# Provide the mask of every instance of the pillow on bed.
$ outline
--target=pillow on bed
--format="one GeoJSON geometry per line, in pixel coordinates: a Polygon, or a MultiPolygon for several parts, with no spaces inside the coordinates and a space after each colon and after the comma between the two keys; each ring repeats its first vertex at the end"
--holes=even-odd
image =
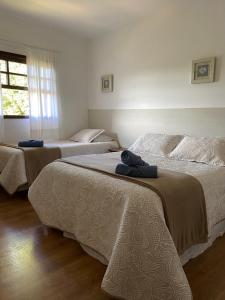
{"type": "Polygon", "coordinates": [[[103,130],[105,129],[83,129],[78,132],[73,136],[69,139],[76,142],[86,143],[90,143],[91,142],[98,136],[105,131],[103,130]]]}
{"type": "Polygon", "coordinates": [[[98,135],[92,142],[109,142],[114,140],[114,138],[107,135],[103,133],[103,134],[98,135]]]}
{"type": "Polygon", "coordinates": [[[138,138],[133,145],[130,146],[129,150],[136,152],[146,152],[159,156],[165,156],[169,154],[177,145],[181,140],[182,140],[183,136],[179,135],[155,134],[151,133],[147,133],[138,138]]]}
{"type": "Polygon", "coordinates": [[[205,163],[210,165],[225,166],[225,138],[217,138],[197,137],[185,136],[183,140],[180,143],[168,157],[178,160],[184,160],[198,162],[205,163]]]}

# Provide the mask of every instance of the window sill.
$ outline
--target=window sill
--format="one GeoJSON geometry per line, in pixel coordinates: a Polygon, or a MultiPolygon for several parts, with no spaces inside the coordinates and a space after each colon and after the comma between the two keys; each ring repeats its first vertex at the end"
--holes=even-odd
{"type": "Polygon", "coordinates": [[[4,115],[4,119],[29,119],[29,116],[15,115],[4,115]]]}

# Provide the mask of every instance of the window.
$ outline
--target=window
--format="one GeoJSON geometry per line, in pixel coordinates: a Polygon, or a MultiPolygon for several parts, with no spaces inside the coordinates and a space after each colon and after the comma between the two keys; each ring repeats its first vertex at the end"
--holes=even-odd
{"type": "Polygon", "coordinates": [[[1,75],[2,97],[2,101],[4,118],[28,118],[29,112],[28,88],[27,69],[26,60],[26,56],[11,53],[0,51],[0,69],[1,75]]]}

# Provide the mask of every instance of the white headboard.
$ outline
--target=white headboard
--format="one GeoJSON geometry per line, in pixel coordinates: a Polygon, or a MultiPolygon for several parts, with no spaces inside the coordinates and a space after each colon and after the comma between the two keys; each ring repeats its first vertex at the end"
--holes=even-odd
{"type": "Polygon", "coordinates": [[[140,109],[118,110],[89,110],[89,128],[103,128],[107,131],[117,134],[120,144],[125,147],[130,145],[140,134],[147,132],[159,133],[178,134],[185,134],[199,136],[225,136],[225,108],[189,108],[185,109],[140,109]]]}

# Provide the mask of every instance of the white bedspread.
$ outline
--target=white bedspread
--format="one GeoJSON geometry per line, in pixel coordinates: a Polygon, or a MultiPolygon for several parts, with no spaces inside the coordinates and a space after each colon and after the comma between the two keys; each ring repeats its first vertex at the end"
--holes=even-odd
{"type": "MultiPolygon", "coordinates": [[[[126,299],[139,300],[157,299],[164,300],[184,300],[192,298],[190,288],[183,270],[182,265],[169,232],[165,223],[162,206],[160,199],[153,191],[133,183],[121,180],[89,170],[60,162],[54,162],[43,169],[41,173],[31,187],[29,193],[29,199],[44,224],[54,227],[73,234],[79,242],[100,254],[109,263],[101,287],[109,294],[126,299]]],[[[195,176],[202,184],[205,195],[209,233],[210,236],[214,225],[225,218],[225,168],[219,167],[211,167],[204,164],[172,160],[143,154],[142,157],[151,164],[156,164],[162,168],[183,172],[195,176]]],[[[120,153],[104,154],[116,158],[120,153]]]]}
{"type": "MultiPolygon", "coordinates": [[[[18,149],[2,146],[0,146],[0,184],[10,195],[17,191],[18,188],[26,184],[27,182],[25,167],[24,155],[22,151],[18,149]]],[[[79,143],[67,140],[63,140],[59,141],[55,141],[50,143],[45,143],[45,146],[53,146],[61,148],[62,157],[67,157],[75,155],[83,155],[97,153],[103,153],[108,152],[109,148],[113,148],[118,147],[118,143],[115,141],[106,142],[90,143],[86,144],[82,143],[79,143]]]]}

